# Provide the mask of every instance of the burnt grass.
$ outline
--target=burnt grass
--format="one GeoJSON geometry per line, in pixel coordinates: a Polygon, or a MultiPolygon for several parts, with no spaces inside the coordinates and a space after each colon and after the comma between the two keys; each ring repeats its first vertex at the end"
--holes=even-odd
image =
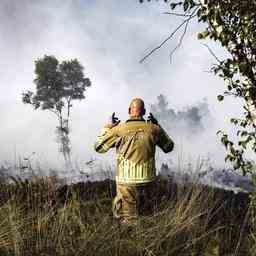
{"type": "MultiPolygon", "coordinates": [[[[245,255],[249,255],[248,248],[250,247],[248,238],[252,230],[249,207],[250,205],[250,194],[241,192],[237,193],[221,189],[198,184],[186,183],[188,184],[177,184],[168,178],[158,177],[156,195],[158,204],[157,206],[160,211],[165,209],[168,204],[174,207],[182,199],[189,204],[192,197],[196,196],[193,207],[200,207],[202,213],[200,217],[201,225],[205,225],[205,230],[212,233],[206,236],[202,243],[199,241],[195,243],[195,247],[198,247],[196,255],[206,255],[200,253],[206,245],[205,239],[217,241],[218,255],[245,255]]],[[[87,214],[94,214],[98,211],[106,215],[112,216],[111,203],[116,193],[116,183],[112,180],[79,182],[75,184],[55,186],[53,180],[41,183],[14,179],[13,183],[0,182],[0,206],[2,206],[15,195],[15,200],[21,203],[25,201],[29,211],[33,208],[45,208],[46,203],[49,208],[56,209],[60,208],[73,198],[80,202],[91,206],[86,208],[87,214]]]]}
{"type": "MultiPolygon", "coordinates": [[[[179,201],[181,197],[185,196],[188,203],[196,190],[199,191],[197,195],[198,199],[198,204],[204,205],[205,214],[202,214],[202,223],[207,222],[208,230],[215,228],[218,230],[214,234],[220,242],[219,245],[219,255],[229,255],[237,249],[238,255],[248,255],[247,249],[248,245],[247,237],[251,231],[249,210],[250,202],[250,197],[249,193],[241,192],[236,193],[232,191],[221,189],[199,184],[188,183],[183,185],[175,183],[170,179],[158,177],[156,196],[159,210],[164,209],[168,203],[174,205],[179,201]],[[207,221],[203,219],[208,217],[207,221]]],[[[77,183],[70,186],[66,185],[62,187],[58,190],[58,198],[63,204],[71,194],[67,192],[70,190],[75,192],[81,201],[94,201],[96,202],[101,199],[113,199],[116,193],[116,183],[112,180],[106,180],[93,182],[87,181],[86,183],[82,182],[77,183]]],[[[199,247],[205,246],[199,243],[198,242],[199,247]]]]}

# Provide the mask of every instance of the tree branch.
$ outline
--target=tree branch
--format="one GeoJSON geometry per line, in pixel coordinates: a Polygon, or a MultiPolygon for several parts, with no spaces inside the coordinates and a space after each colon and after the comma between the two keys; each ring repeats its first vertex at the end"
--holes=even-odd
{"type": "Polygon", "coordinates": [[[55,111],[51,109],[48,109],[49,111],[53,113],[58,117],[59,117],[59,116],[58,112],[55,111]]]}
{"type": "Polygon", "coordinates": [[[171,51],[170,56],[170,64],[172,61],[172,57],[174,53],[177,49],[181,47],[183,40],[187,31],[188,26],[190,21],[190,18],[186,23],[184,29],[184,30],[179,40],[179,42],[173,50],[171,51]]]}
{"type": "Polygon", "coordinates": [[[185,24],[186,27],[188,22],[189,23],[191,19],[192,19],[196,16],[195,13],[198,10],[198,6],[189,16],[189,17],[182,22],[179,26],[177,26],[175,30],[164,40],[156,47],[154,48],[139,61],[139,63],[141,63],[143,62],[156,51],[160,49],[161,47],[173,37],[185,24]]]}
{"type": "Polygon", "coordinates": [[[72,99],[71,95],[69,98],[68,96],[67,103],[67,128],[69,128],[69,124],[70,112],[71,104],[70,104],[72,99]]]}
{"type": "Polygon", "coordinates": [[[221,61],[212,50],[207,44],[201,44],[204,45],[215,59],[220,63],[221,63],[221,61]]]}
{"type": "Polygon", "coordinates": [[[163,14],[171,15],[175,16],[184,17],[189,17],[192,15],[186,14],[184,14],[172,12],[164,12],[163,14]]]}

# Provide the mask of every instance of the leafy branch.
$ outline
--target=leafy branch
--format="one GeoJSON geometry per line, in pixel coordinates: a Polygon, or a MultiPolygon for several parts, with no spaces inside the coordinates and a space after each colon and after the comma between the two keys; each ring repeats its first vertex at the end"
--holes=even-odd
{"type": "Polygon", "coordinates": [[[177,2],[170,1],[170,6],[171,12],[165,12],[165,14],[184,17],[186,18],[161,44],[150,51],[140,62],[142,62],[160,48],[168,41],[181,29],[185,26],[185,28],[178,44],[171,53],[171,57],[175,50],[180,47],[186,32],[189,21],[196,16],[199,23],[205,23],[206,29],[198,34],[198,39],[202,40],[207,39],[213,40],[220,43],[227,51],[230,55],[225,60],[220,60],[208,46],[204,44],[217,62],[212,68],[213,73],[219,76],[225,81],[226,89],[222,95],[218,95],[218,101],[224,100],[225,96],[232,96],[243,99],[244,116],[242,120],[235,118],[231,118],[231,123],[241,128],[237,134],[238,143],[230,141],[228,135],[224,133],[217,133],[221,136],[221,140],[227,150],[227,155],[226,160],[234,164],[234,169],[241,169],[244,174],[253,170],[254,166],[254,162],[245,158],[245,153],[251,150],[256,154],[256,137],[255,133],[256,123],[256,35],[256,2],[253,0],[242,1],[238,0],[206,0],[198,2],[191,0],[185,0],[177,2]],[[182,10],[174,13],[178,8],[182,10]]]}

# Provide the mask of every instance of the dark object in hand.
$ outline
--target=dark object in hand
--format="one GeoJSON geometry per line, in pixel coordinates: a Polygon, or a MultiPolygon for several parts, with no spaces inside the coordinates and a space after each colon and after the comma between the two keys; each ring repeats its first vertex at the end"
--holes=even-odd
{"type": "Polygon", "coordinates": [[[111,123],[114,125],[116,125],[120,123],[120,120],[115,116],[115,112],[114,112],[111,117],[111,123]]]}
{"type": "Polygon", "coordinates": [[[149,114],[147,121],[148,122],[150,122],[156,125],[158,125],[158,121],[157,120],[153,115],[154,114],[150,113],[149,114]]]}

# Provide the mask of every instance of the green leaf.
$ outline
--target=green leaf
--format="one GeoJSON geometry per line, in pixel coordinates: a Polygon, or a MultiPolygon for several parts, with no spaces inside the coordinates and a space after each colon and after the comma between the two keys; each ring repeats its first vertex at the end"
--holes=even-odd
{"type": "Polygon", "coordinates": [[[187,11],[189,7],[189,3],[188,0],[185,0],[183,6],[184,12],[186,12],[187,11]]]}
{"type": "Polygon", "coordinates": [[[204,31],[199,33],[198,33],[197,37],[199,40],[207,38],[210,34],[211,33],[207,30],[204,31]]]}
{"type": "Polygon", "coordinates": [[[218,101],[223,101],[224,97],[223,95],[218,95],[217,97],[218,101]]]}
{"type": "Polygon", "coordinates": [[[177,6],[179,6],[184,2],[179,2],[175,3],[171,3],[170,5],[170,7],[173,11],[177,6]]]}

